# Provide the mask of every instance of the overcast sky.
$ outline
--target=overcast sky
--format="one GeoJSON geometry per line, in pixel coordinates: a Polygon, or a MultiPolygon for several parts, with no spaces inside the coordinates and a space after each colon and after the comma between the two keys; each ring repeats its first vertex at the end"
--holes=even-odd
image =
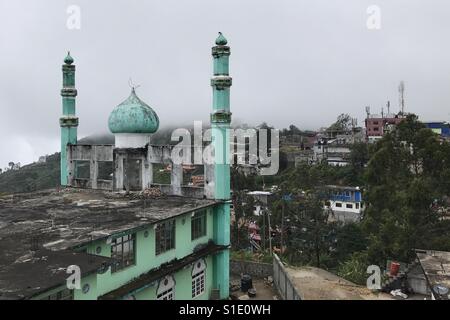
{"type": "Polygon", "coordinates": [[[107,118],[113,107],[125,99],[130,91],[128,81],[130,77],[141,86],[136,93],[159,114],[161,125],[198,120],[207,121],[211,107],[211,89],[209,82],[212,70],[211,48],[219,30],[227,37],[232,51],[230,68],[233,79],[231,106],[233,118],[253,125],[266,121],[279,128],[294,124],[303,129],[313,129],[330,124],[339,113],[349,113],[363,124],[365,106],[370,104],[373,113],[378,113],[387,100],[391,100],[391,111],[398,111],[398,85],[400,80],[405,80],[407,111],[418,113],[423,120],[450,120],[450,42],[450,1],[446,0],[276,0],[271,1],[253,0],[158,0],[101,0],[41,1],[0,0],[0,167],[5,167],[9,161],[27,163],[37,160],[38,156],[59,151],[59,118],[61,114],[61,64],[67,50],[71,51],[76,63],[77,113],[80,119],[79,138],[96,133],[107,132],[107,118]],[[367,8],[375,3],[381,10],[381,30],[367,28],[367,8]],[[81,10],[81,29],[67,29],[67,7],[77,4],[81,10]]]}

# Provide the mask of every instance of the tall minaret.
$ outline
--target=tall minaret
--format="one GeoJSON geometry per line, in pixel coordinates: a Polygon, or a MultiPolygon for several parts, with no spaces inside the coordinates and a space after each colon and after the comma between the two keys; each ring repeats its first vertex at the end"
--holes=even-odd
{"type": "Polygon", "coordinates": [[[63,114],[60,119],[61,135],[61,160],[60,165],[61,181],[61,185],[64,186],[68,184],[67,169],[67,153],[66,148],[68,144],[77,144],[77,133],[78,119],[75,114],[75,106],[77,91],[75,88],[75,65],[72,65],[74,61],[69,52],[65,58],[62,66],[63,78],[63,87],[61,91],[63,114]]]}
{"type": "MultiPolygon", "coordinates": [[[[219,245],[230,246],[230,129],[231,116],[230,107],[230,87],[232,83],[232,79],[229,75],[229,65],[230,47],[226,46],[227,42],[226,38],[219,32],[219,35],[215,42],[217,44],[212,49],[212,55],[214,59],[214,75],[211,80],[211,85],[213,88],[213,110],[211,117],[212,141],[215,155],[214,160],[214,191],[215,199],[224,201],[221,205],[215,207],[214,217],[215,243],[219,245]]],[[[215,269],[214,280],[214,287],[220,290],[220,299],[227,299],[229,296],[229,250],[227,249],[214,256],[215,269]]]]}

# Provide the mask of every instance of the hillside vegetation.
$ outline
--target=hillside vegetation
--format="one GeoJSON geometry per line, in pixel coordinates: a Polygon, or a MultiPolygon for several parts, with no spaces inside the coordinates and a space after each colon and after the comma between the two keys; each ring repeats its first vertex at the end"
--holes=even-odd
{"type": "Polygon", "coordinates": [[[30,192],[43,189],[54,188],[60,184],[60,153],[55,153],[55,154],[48,156],[45,163],[35,163],[23,166],[18,170],[10,170],[0,174],[0,193],[17,193],[30,192]]]}

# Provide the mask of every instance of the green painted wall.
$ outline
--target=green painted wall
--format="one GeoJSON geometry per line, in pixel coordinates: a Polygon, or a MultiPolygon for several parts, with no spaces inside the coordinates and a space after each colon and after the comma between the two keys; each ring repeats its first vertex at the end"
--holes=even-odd
{"type": "MultiPolygon", "coordinates": [[[[196,245],[203,243],[207,243],[209,239],[213,239],[213,221],[214,217],[212,208],[207,209],[207,234],[203,237],[191,242],[191,214],[187,214],[176,218],[176,224],[175,249],[170,250],[159,255],[155,255],[155,231],[152,225],[147,229],[143,230],[136,233],[136,264],[120,271],[113,273],[109,270],[104,274],[99,276],[98,296],[120,287],[131,279],[141,275],[141,274],[175,258],[180,259],[192,253],[196,245]],[[145,230],[148,230],[148,238],[143,237],[145,230]]],[[[110,255],[110,250],[106,250],[110,255]]]]}
{"type": "MultiPolygon", "coordinates": [[[[175,289],[175,300],[192,300],[192,266],[190,265],[179,271],[174,275],[175,280],[176,284],[175,289]]],[[[213,259],[211,256],[205,257],[206,265],[207,265],[205,278],[205,292],[199,296],[193,299],[196,300],[208,300],[210,296],[213,283],[213,272],[214,268],[213,263],[213,259]]],[[[156,299],[156,295],[158,284],[156,281],[153,285],[141,291],[139,291],[133,294],[137,300],[152,300],[156,299]]]]}
{"type": "MultiPolygon", "coordinates": [[[[155,231],[153,225],[136,232],[136,264],[114,273],[109,269],[103,274],[95,274],[82,278],[81,289],[87,282],[90,287],[89,293],[83,293],[82,290],[75,290],[74,298],[78,300],[91,300],[120,287],[135,278],[148,271],[176,258],[180,259],[192,253],[195,247],[200,244],[204,244],[214,239],[214,209],[209,207],[206,211],[206,235],[191,242],[191,222],[192,214],[190,213],[174,218],[176,222],[175,234],[175,248],[159,255],[155,255],[155,231]],[[148,231],[147,239],[144,235],[145,231],[148,231]]],[[[177,272],[175,276],[176,282],[176,299],[191,299],[191,265],[184,269],[177,272]]],[[[107,257],[111,257],[111,247],[105,239],[100,241],[94,241],[85,248],[87,253],[96,254],[107,257]],[[100,253],[96,253],[99,246],[101,248],[100,253]]],[[[213,278],[215,266],[212,256],[207,258],[206,287],[206,294],[202,295],[201,299],[208,299],[213,285],[213,278]]],[[[154,298],[157,282],[153,286],[136,293],[136,298],[154,298]]],[[[39,299],[64,288],[64,285],[59,288],[35,297],[39,299]]]]}

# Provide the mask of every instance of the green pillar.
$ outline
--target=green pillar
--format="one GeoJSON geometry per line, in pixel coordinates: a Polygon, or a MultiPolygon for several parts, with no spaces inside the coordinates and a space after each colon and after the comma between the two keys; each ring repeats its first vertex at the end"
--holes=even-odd
{"type": "Polygon", "coordinates": [[[69,144],[77,144],[77,133],[78,119],[75,114],[75,106],[77,91],[75,88],[75,65],[71,65],[74,61],[69,52],[64,60],[64,64],[62,65],[63,79],[63,87],[61,91],[63,115],[60,119],[61,135],[61,160],[60,165],[61,181],[61,185],[65,187],[68,183],[67,170],[67,157],[66,146],[69,144]]]}
{"type": "MultiPolygon", "coordinates": [[[[230,246],[230,130],[231,115],[230,108],[230,87],[232,83],[232,79],[229,75],[229,65],[230,47],[226,46],[227,41],[223,35],[219,32],[219,36],[216,40],[216,45],[212,49],[212,54],[214,61],[214,75],[210,82],[213,89],[213,111],[211,115],[212,142],[214,147],[215,157],[214,169],[215,185],[215,199],[224,201],[224,203],[215,207],[214,216],[214,231],[216,244],[230,246]]],[[[215,269],[214,280],[215,288],[220,289],[220,298],[225,299],[229,297],[229,250],[227,249],[218,254],[214,258],[215,269]]]]}

